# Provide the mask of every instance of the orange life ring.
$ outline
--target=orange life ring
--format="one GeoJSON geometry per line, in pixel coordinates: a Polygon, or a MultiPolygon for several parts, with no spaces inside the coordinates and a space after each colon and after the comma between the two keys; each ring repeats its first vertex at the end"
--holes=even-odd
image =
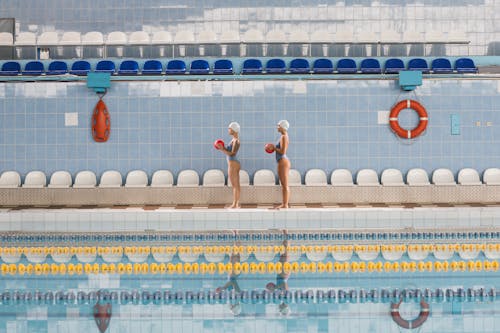
{"type": "Polygon", "coordinates": [[[409,320],[403,319],[400,315],[399,311],[399,307],[402,301],[398,303],[391,303],[391,316],[394,322],[398,324],[401,327],[407,329],[412,329],[420,327],[427,319],[430,313],[430,309],[429,304],[422,299],[420,302],[421,309],[419,314],[414,320],[409,320]]]}
{"type": "Polygon", "coordinates": [[[91,124],[92,133],[93,139],[97,142],[105,142],[108,140],[110,132],[110,116],[106,104],[100,99],[97,103],[94,109],[91,124]]]}
{"type": "Polygon", "coordinates": [[[393,131],[401,138],[410,139],[415,138],[424,132],[427,126],[428,122],[428,116],[425,108],[418,102],[414,100],[402,100],[395,105],[391,110],[389,118],[390,126],[393,131]],[[404,129],[399,125],[398,118],[399,113],[405,109],[412,109],[416,111],[419,116],[420,121],[417,127],[411,130],[404,129]]]}

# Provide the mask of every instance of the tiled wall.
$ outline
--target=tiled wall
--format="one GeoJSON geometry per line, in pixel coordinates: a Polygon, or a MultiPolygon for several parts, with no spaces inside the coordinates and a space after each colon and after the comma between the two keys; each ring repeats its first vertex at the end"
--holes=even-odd
{"type": "MultiPolygon", "coordinates": [[[[241,123],[241,148],[239,155],[243,168],[251,173],[262,168],[276,169],[274,157],[265,153],[263,147],[266,142],[274,142],[278,137],[275,124],[284,117],[290,121],[290,156],[293,168],[299,169],[302,173],[312,168],[321,168],[328,172],[338,168],[347,168],[354,172],[362,168],[373,168],[380,172],[386,168],[397,168],[405,172],[410,168],[421,167],[429,172],[439,167],[447,167],[456,172],[461,168],[472,167],[479,171],[500,165],[500,140],[497,136],[500,116],[497,110],[500,100],[498,80],[426,79],[415,93],[402,93],[395,80],[308,80],[200,81],[161,82],[157,81],[114,82],[105,99],[111,115],[111,137],[107,143],[93,143],[90,130],[90,117],[98,97],[82,83],[54,82],[0,83],[0,170],[16,170],[23,174],[33,170],[42,170],[49,174],[60,169],[72,172],[89,169],[99,174],[108,169],[117,169],[124,175],[131,169],[143,169],[151,175],[156,169],[168,169],[176,173],[183,169],[194,169],[201,173],[210,168],[226,169],[225,157],[211,146],[216,138],[229,139],[226,128],[231,120],[241,123]],[[395,102],[408,97],[417,98],[429,111],[429,125],[426,134],[411,143],[395,137],[386,123],[387,113],[395,102]],[[458,113],[461,124],[461,135],[451,135],[450,116],[458,113]],[[78,126],[65,126],[65,115],[77,112],[78,126]]],[[[400,116],[401,126],[411,128],[418,122],[415,112],[405,111],[400,116]]]]}
{"type": "Polygon", "coordinates": [[[431,31],[443,32],[445,37],[450,33],[463,32],[471,42],[468,50],[472,55],[500,54],[498,20],[499,5],[498,1],[472,0],[427,0],[423,1],[367,0],[337,0],[288,2],[279,0],[263,1],[170,0],[139,0],[129,1],[117,0],[105,1],[51,0],[47,1],[27,0],[3,0],[0,9],[0,17],[15,18],[17,23],[16,32],[32,31],[39,34],[46,31],[78,31],[84,33],[95,30],[107,33],[115,30],[128,32],[139,30],[150,32],[165,30],[175,33],[180,30],[193,30],[196,34],[206,29],[211,30],[219,34],[229,29],[244,32],[250,29],[258,29],[265,33],[273,29],[280,29],[287,32],[295,29],[309,33],[319,30],[327,30],[332,33],[351,30],[359,37],[371,32],[380,35],[393,32],[401,34],[408,31],[423,33],[431,31]]]}

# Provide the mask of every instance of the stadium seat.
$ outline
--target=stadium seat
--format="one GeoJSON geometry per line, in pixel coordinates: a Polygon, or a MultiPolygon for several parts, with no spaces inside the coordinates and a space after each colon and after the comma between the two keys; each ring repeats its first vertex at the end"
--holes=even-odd
{"type": "Polygon", "coordinates": [[[104,172],[101,176],[100,180],[99,187],[108,188],[122,187],[123,180],[121,174],[117,171],[113,170],[109,170],[104,172]]]}
{"type": "Polygon", "coordinates": [[[445,58],[438,58],[433,60],[431,64],[433,73],[442,74],[452,73],[453,71],[451,64],[449,60],[445,58]]]}
{"type": "Polygon", "coordinates": [[[489,168],[484,171],[483,176],[483,182],[487,185],[500,185],[500,169],[498,168],[489,168]]]}
{"type": "Polygon", "coordinates": [[[197,59],[199,60],[195,60],[191,63],[191,67],[189,73],[189,74],[198,75],[204,75],[209,74],[210,69],[208,61],[201,59],[197,59]]]}
{"type": "Polygon", "coordinates": [[[267,61],[266,66],[266,73],[271,74],[281,74],[286,73],[286,65],[284,61],[284,60],[276,58],[277,59],[271,59],[267,61]]]}
{"type": "Polygon", "coordinates": [[[461,185],[482,185],[482,183],[480,179],[479,174],[475,169],[469,168],[464,168],[459,171],[458,176],[458,183],[461,185]]]}
{"type": "Polygon", "coordinates": [[[288,182],[289,186],[300,186],[302,185],[301,176],[300,172],[298,170],[294,169],[290,169],[289,172],[288,182]]]}
{"type": "Polygon", "coordinates": [[[305,179],[305,185],[308,186],[326,186],[327,184],[327,176],[324,170],[318,169],[311,169],[306,172],[305,179]]]}
{"type": "Polygon", "coordinates": [[[224,186],[225,184],[225,176],[222,170],[216,169],[210,169],[205,172],[203,176],[202,182],[203,186],[217,187],[224,186]]]}
{"type": "Polygon", "coordinates": [[[75,179],[73,186],[73,188],[92,188],[96,187],[97,181],[97,180],[96,176],[94,172],[89,170],[84,170],[86,171],[81,171],[76,174],[75,179]]]}
{"type": "Polygon", "coordinates": [[[0,188],[16,188],[20,186],[21,184],[21,178],[18,172],[14,171],[6,171],[1,174],[0,179],[0,188]]]}
{"type": "Polygon", "coordinates": [[[153,173],[153,174],[151,182],[151,187],[172,187],[173,185],[173,174],[168,170],[158,170],[153,173]]]}
{"type": "Polygon", "coordinates": [[[478,69],[475,65],[473,60],[469,58],[461,58],[456,60],[455,65],[455,69],[456,69],[458,73],[477,73],[478,69]]]}
{"type": "Polygon", "coordinates": [[[400,59],[396,58],[391,58],[393,59],[388,59],[385,63],[385,71],[383,71],[387,74],[398,74],[400,71],[405,70],[404,62],[400,59]]]}
{"type": "Polygon", "coordinates": [[[44,73],[44,66],[42,62],[38,61],[31,61],[27,63],[26,63],[24,71],[22,73],[23,75],[27,75],[38,76],[44,73]]]}
{"type": "Polygon", "coordinates": [[[233,74],[233,65],[231,61],[227,59],[221,59],[216,61],[215,61],[214,65],[213,74],[221,75],[233,74]]]}
{"type": "Polygon", "coordinates": [[[194,170],[182,170],[179,174],[177,180],[177,186],[180,187],[194,187],[199,186],[199,177],[198,173],[194,170]]]}
{"type": "Polygon", "coordinates": [[[48,31],[50,32],[44,32],[40,35],[38,36],[37,41],[37,46],[47,47],[50,46],[56,46],[59,42],[59,37],[57,32],[53,31],[48,31]]]}
{"type": "Polygon", "coordinates": [[[354,185],[353,181],[353,177],[351,171],[347,169],[337,169],[332,172],[331,177],[331,185],[334,186],[352,186],[354,185]]]}
{"type": "Polygon", "coordinates": [[[143,68],[141,73],[144,75],[161,75],[162,71],[163,71],[163,67],[161,62],[157,60],[148,60],[144,63],[143,68]]]}
{"type": "Polygon", "coordinates": [[[19,63],[14,61],[10,61],[3,63],[2,66],[0,73],[0,75],[5,76],[14,76],[19,75],[21,71],[21,67],[19,63]]]}
{"type": "Polygon", "coordinates": [[[186,65],[184,61],[180,60],[172,60],[168,62],[165,73],[170,75],[174,75],[185,74],[186,70],[186,65]]]}
{"type": "Polygon", "coordinates": [[[313,66],[313,73],[316,74],[332,74],[334,70],[333,64],[331,60],[322,58],[323,59],[318,59],[314,61],[313,66]]]}
{"type": "Polygon", "coordinates": [[[9,32],[0,32],[0,46],[13,46],[13,35],[9,32]]]}
{"type": "Polygon", "coordinates": [[[41,171],[30,171],[26,176],[24,182],[22,186],[26,188],[42,188],[46,186],[47,180],[45,173],[41,171]]]}
{"type": "Polygon", "coordinates": [[[128,172],[125,183],[125,187],[146,187],[148,184],[148,176],[145,171],[141,170],[133,170],[129,172],[128,172]]]}
{"type": "Polygon", "coordinates": [[[413,168],[415,169],[410,169],[407,174],[407,184],[410,186],[426,186],[430,185],[429,178],[427,172],[423,169],[417,168],[413,168]]]}
{"type": "Polygon", "coordinates": [[[50,63],[48,69],[46,73],[48,75],[63,75],[68,73],[68,68],[66,62],[60,61],[54,61],[50,63]]]}
{"type": "Polygon", "coordinates": [[[257,59],[248,59],[244,61],[243,65],[242,74],[261,74],[263,69],[261,61],[257,59]]]}
{"type": "Polygon", "coordinates": [[[174,175],[168,170],[158,170],[153,173],[153,177],[151,179],[151,187],[172,187],[174,184],[174,175]]]}
{"type": "Polygon", "coordinates": [[[363,59],[360,65],[360,67],[361,73],[366,74],[380,74],[381,72],[381,67],[379,62],[377,59],[369,58],[367,59],[363,59]]]}
{"type": "Polygon", "coordinates": [[[309,74],[310,72],[310,66],[309,62],[305,59],[293,59],[290,64],[290,73],[295,74],[309,74]]]}
{"type": "Polygon", "coordinates": [[[445,186],[456,185],[456,184],[452,171],[448,169],[442,168],[435,170],[432,175],[432,183],[439,186],[445,186]]]}
{"type": "Polygon", "coordinates": [[[136,60],[124,60],[120,65],[118,72],[119,75],[137,75],[139,71],[139,66],[136,60]]]}
{"type": "Polygon", "coordinates": [[[275,175],[272,170],[266,169],[262,169],[255,172],[253,180],[253,185],[256,186],[272,186],[276,184],[276,179],[275,175]]]}
{"type": "Polygon", "coordinates": [[[359,171],[358,172],[356,178],[356,183],[361,186],[376,186],[380,185],[379,181],[378,176],[375,170],[371,169],[363,169],[359,171]]]}
{"type": "Polygon", "coordinates": [[[356,63],[353,59],[345,58],[344,59],[340,59],[337,64],[337,72],[340,74],[354,74],[357,72],[357,68],[356,63]]]}
{"type": "Polygon", "coordinates": [[[98,62],[95,69],[95,72],[106,73],[114,74],[115,72],[115,65],[113,61],[107,60],[102,60],[98,62]]]}
{"type": "Polygon", "coordinates": [[[72,186],[72,178],[70,173],[66,171],[55,171],[51,176],[48,187],[53,188],[68,188],[72,186]]]}
{"type": "Polygon", "coordinates": [[[74,75],[85,76],[90,72],[91,68],[91,66],[89,62],[83,60],[79,60],[79,61],[74,62],[71,67],[70,74],[74,75]]]}
{"type": "Polygon", "coordinates": [[[429,68],[426,60],[421,58],[413,58],[415,59],[411,59],[408,64],[408,70],[422,71],[422,73],[429,73],[429,68]]]}
{"type": "Polygon", "coordinates": [[[381,177],[381,184],[385,186],[403,186],[405,185],[401,171],[397,169],[386,169],[382,172],[381,177]]]}

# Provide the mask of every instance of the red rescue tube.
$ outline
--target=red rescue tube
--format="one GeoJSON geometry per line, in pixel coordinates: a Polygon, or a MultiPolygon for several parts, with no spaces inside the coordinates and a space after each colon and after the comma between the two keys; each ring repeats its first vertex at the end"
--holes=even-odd
{"type": "Polygon", "coordinates": [[[92,118],[91,123],[91,127],[93,139],[97,142],[105,142],[108,140],[110,133],[110,116],[106,104],[100,99],[97,103],[94,109],[92,118]]]}

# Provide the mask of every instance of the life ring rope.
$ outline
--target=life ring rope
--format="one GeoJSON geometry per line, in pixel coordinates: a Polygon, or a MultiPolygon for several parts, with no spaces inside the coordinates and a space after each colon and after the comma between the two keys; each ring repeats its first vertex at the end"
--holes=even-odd
{"type": "Polygon", "coordinates": [[[398,136],[405,139],[413,139],[417,137],[423,133],[426,129],[428,122],[428,115],[426,109],[418,102],[414,100],[406,99],[408,100],[403,100],[395,104],[393,108],[391,109],[389,119],[390,126],[393,132],[398,136]],[[412,109],[417,112],[420,121],[418,125],[413,129],[409,130],[401,127],[398,120],[399,113],[405,109],[412,109]]]}

